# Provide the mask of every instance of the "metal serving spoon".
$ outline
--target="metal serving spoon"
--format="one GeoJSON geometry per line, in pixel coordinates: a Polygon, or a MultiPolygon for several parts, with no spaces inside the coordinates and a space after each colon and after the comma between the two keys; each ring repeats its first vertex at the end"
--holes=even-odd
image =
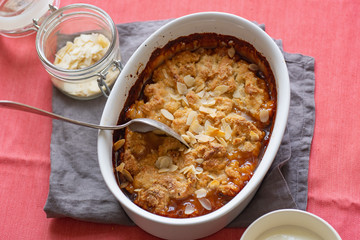
{"type": "Polygon", "coordinates": [[[131,131],[144,133],[156,130],[159,130],[170,136],[175,138],[189,148],[189,146],[185,140],[178,134],[172,129],[166,125],[158,121],[152,119],[146,118],[142,118],[134,119],[126,123],[121,125],[109,126],[103,126],[84,122],[75,120],[40,109],[35,107],[20,103],[11,101],[4,100],[0,100],[0,107],[2,107],[24,111],[48,117],[55,119],[64,121],[78,125],[97,129],[106,130],[115,130],[122,129],[126,127],[129,127],[131,131]]]}

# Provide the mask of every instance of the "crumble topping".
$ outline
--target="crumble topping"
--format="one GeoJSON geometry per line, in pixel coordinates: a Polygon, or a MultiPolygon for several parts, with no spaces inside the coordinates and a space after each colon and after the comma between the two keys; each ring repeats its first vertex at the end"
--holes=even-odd
{"type": "Polygon", "coordinates": [[[150,133],[136,133],[126,129],[123,136],[124,142],[120,157],[121,164],[116,170],[120,172],[120,180],[123,186],[137,205],[155,214],[172,217],[190,217],[202,215],[218,209],[234,197],[249,181],[258,163],[261,152],[265,146],[264,142],[275,111],[275,105],[268,86],[268,82],[256,73],[261,70],[257,64],[246,61],[236,52],[232,41],[210,48],[200,47],[175,53],[171,58],[167,59],[152,72],[151,81],[143,89],[144,97],[135,101],[126,112],[126,117],[130,119],[139,118],[151,118],[162,122],[173,128],[192,147],[188,149],[175,139],[150,133]],[[124,169],[132,176],[132,182],[128,177],[124,169]]]}

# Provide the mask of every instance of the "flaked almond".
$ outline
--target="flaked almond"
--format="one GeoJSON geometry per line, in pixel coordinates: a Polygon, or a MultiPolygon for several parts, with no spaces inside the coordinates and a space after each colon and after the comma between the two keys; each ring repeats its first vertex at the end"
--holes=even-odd
{"type": "Polygon", "coordinates": [[[173,164],[171,166],[170,164],[169,171],[172,172],[173,172],[177,170],[178,168],[178,166],[173,164]]]}
{"type": "Polygon", "coordinates": [[[240,83],[237,87],[236,91],[233,93],[238,92],[239,96],[239,98],[245,98],[247,95],[245,91],[245,85],[244,83],[240,83]]]}
{"type": "Polygon", "coordinates": [[[199,174],[203,172],[203,168],[199,167],[196,167],[195,170],[197,174],[199,174]]]}
{"type": "Polygon", "coordinates": [[[212,95],[211,96],[210,92],[205,91],[204,94],[203,98],[207,99],[211,97],[212,95]]]}
{"type": "Polygon", "coordinates": [[[181,152],[185,151],[185,150],[188,148],[183,146],[179,148],[178,151],[181,152]]]}
{"type": "Polygon", "coordinates": [[[196,198],[197,197],[198,198],[202,198],[206,197],[207,193],[206,189],[202,188],[195,191],[196,198]]]}
{"type": "Polygon", "coordinates": [[[122,173],[126,180],[130,182],[133,182],[133,178],[130,173],[130,172],[125,169],[123,169],[121,173],[122,173]]]}
{"type": "Polygon", "coordinates": [[[206,120],[204,126],[206,132],[207,130],[211,125],[210,121],[208,120],[206,120]]]}
{"type": "Polygon", "coordinates": [[[207,127],[205,133],[207,135],[214,137],[225,137],[225,132],[221,131],[221,130],[210,125],[210,126],[207,127]]]}
{"type": "Polygon", "coordinates": [[[225,85],[220,85],[216,87],[213,92],[213,96],[219,96],[223,94],[229,90],[229,86],[225,85]]]}
{"type": "Polygon", "coordinates": [[[191,138],[189,139],[194,139],[195,138],[194,134],[189,131],[187,131],[186,134],[187,135],[191,138]]]}
{"type": "Polygon", "coordinates": [[[211,203],[208,199],[204,198],[199,198],[201,199],[198,199],[201,204],[205,209],[210,210],[212,209],[211,203]]]}
{"type": "Polygon", "coordinates": [[[195,169],[193,165],[188,165],[190,166],[187,166],[183,168],[179,171],[180,173],[187,174],[189,172],[194,172],[195,169]]]}
{"type": "Polygon", "coordinates": [[[269,114],[268,110],[260,110],[260,121],[265,123],[266,122],[269,120],[269,114]]]}
{"type": "Polygon", "coordinates": [[[160,110],[162,115],[167,119],[171,121],[174,120],[174,116],[167,110],[166,109],[162,109],[160,110]]]}
{"type": "Polygon", "coordinates": [[[113,146],[114,151],[118,151],[124,144],[125,143],[125,139],[121,139],[117,141],[116,141],[113,146]]]}
{"type": "Polygon", "coordinates": [[[196,143],[197,141],[194,134],[189,131],[188,132],[187,130],[186,135],[189,136],[190,140],[190,144],[192,145],[196,143]]]}
{"type": "Polygon", "coordinates": [[[188,153],[192,152],[193,149],[192,148],[188,148],[184,153],[184,155],[188,154],[188,153]]]}
{"type": "Polygon", "coordinates": [[[203,82],[196,88],[195,92],[197,92],[197,93],[204,90],[205,86],[205,83],[203,82]]]}
{"type": "Polygon", "coordinates": [[[172,158],[169,156],[160,156],[155,163],[155,166],[159,169],[165,168],[169,168],[172,163],[172,158]]]}
{"type": "Polygon", "coordinates": [[[229,51],[227,51],[230,58],[233,58],[235,54],[235,49],[232,47],[227,50],[229,51]]]}
{"type": "Polygon", "coordinates": [[[199,111],[205,113],[209,114],[212,118],[216,116],[216,109],[212,108],[208,108],[208,107],[201,106],[199,109],[199,111]]]}
{"type": "Polygon", "coordinates": [[[119,166],[116,167],[116,170],[121,173],[123,171],[125,164],[123,161],[119,166]]]}
{"type": "Polygon", "coordinates": [[[205,113],[211,114],[217,111],[216,110],[215,108],[211,108],[202,106],[200,106],[199,111],[205,113]]]}
{"type": "Polygon", "coordinates": [[[178,93],[182,95],[186,94],[188,90],[186,85],[184,83],[178,82],[177,83],[177,89],[178,93]]]}
{"type": "Polygon", "coordinates": [[[184,140],[188,143],[190,143],[191,140],[189,136],[184,134],[181,135],[181,136],[183,140],[184,140]]]}
{"type": "Polygon", "coordinates": [[[166,79],[170,77],[168,75],[166,69],[163,68],[162,71],[163,74],[165,78],[166,79]]]}
{"type": "Polygon", "coordinates": [[[239,99],[244,96],[241,94],[241,92],[240,88],[238,88],[234,91],[233,96],[233,98],[237,98],[239,99]]]}
{"type": "Polygon", "coordinates": [[[200,142],[210,142],[214,140],[214,137],[208,136],[209,135],[200,134],[199,135],[195,135],[195,138],[200,142]]]}
{"type": "Polygon", "coordinates": [[[189,106],[189,104],[187,99],[184,95],[183,97],[182,95],[181,100],[183,100],[186,105],[189,106]]]}
{"type": "Polygon", "coordinates": [[[179,101],[183,98],[179,95],[175,95],[170,93],[171,94],[169,94],[172,99],[178,101],[179,101]]]}
{"type": "Polygon", "coordinates": [[[204,129],[205,128],[201,125],[200,125],[198,120],[196,119],[194,119],[191,124],[189,128],[189,130],[193,132],[198,134],[202,132],[204,129]]]}
{"type": "Polygon", "coordinates": [[[203,90],[197,93],[197,95],[201,98],[203,98],[205,93],[205,90],[203,90]]]}
{"type": "Polygon", "coordinates": [[[215,136],[215,139],[221,144],[225,147],[227,147],[227,142],[223,139],[225,138],[215,136]]]}
{"type": "Polygon", "coordinates": [[[194,120],[195,118],[196,120],[197,115],[198,115],[196,111],[192,111],[190,112],[189,112],[186,123],[186,125],[190,126],[194,120]]]}
{"type": "Polygon", "coordinates": [[[189,89],[188,87],[188,92],[193,91],[195,87],[190,87],[189,89]]]}
{"type": "Polygon", "coordinates": [[[201,99],[200,103],[205,106],[211,106],[215,105],[216,101],[215,99],[201,99]]]}
{"type": "Polygon", "coordinates": [[[195,211],[195,207],[193,205],[189,204],[187,205],[186,205],[184,214],[185,212],[186,215],[190,215],[191,214],[195,211]]]}
{"type": "Polygon", "coordinates": [[[223,124],[224,132],[225,132],[225,136],[224,136],[226,140],[229,140],[230,139],[232,134],[232,130],[229,124],[228,123],[224,123],[226,124],[223,124]]]}
{"type": "Polygon", "coordinates": [[[179,172],[184,174],[191,173],[196,174],[194,175],[199,174],[203,172],[203,169],[198,167],[196,168],[195,169],[194,165],[191,165],[187,166],[181,169],[179,172]]]}
{"type": "Polygon", "coordinates": [[[129,182],[125,181],[127,182],[123,182],[120,184],[120,188],[126,188],[129,184],[129,182]]]}
{"type": "Polygon", "coordinates": [[[249,70],[254,71],[258,71],[259,70],[259,66],[255,64],[251,63],[253,64],[251,64],[248,66],[249,70]]]}
{"type": "Polygon", "coordinates": [[[216,176],[212,174],[208,174],[208,178],[209,177],[212,179],[216,179],[217,177],[216,176]]]}
{"type": "Polygon", "coordinates": [[[196,161],[195,162],[199,164],[202,164],[204,160],[203,158],[198,158],[194,160],[196,161]]]}
{"type": "Polygon", "coordinates": [[[169,172],[169,168],[162,168],[157,171],[160,173],[169,172]]]}
{"type": "Polygon", "coordinates": [[[184,80],[185,84],[189,87],[192,87],[195,83],[195,78],[190,75],[186,75],[183,80],[184,80]]]}

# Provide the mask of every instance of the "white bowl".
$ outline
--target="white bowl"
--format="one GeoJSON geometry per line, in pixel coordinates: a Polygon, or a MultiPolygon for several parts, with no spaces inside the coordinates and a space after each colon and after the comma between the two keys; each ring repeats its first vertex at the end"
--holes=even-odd
{"type": "Polygon", "coordinates": [[[338,234],[333,228],[333,227],[324,220],[314,214],[304,211],[292,209],[283,209],[281,210],[277,210],[264,215],[252,223],[243,234],[240,240],[263,240],[267,237],[270,239],[292,239],[335,240],[342,240],[338,234]]]}
{"type": "Polygon", "coordinates": [[[113,133],[109,131],[99,131],[98,140],[98,155],[101,172],[106,183],[112,193],[116,197],[127,214],[137,225],[149,233],[162,238],[171,239],[191,239],[200,238],[214,233],[226,226],[242,211],[251,200],[272,163],[280,145],[286,125],[290,100],[290,89],[287,68],[282,53],[272,39],[261,29],[251,22],[238,16],[225,13],[213,12],[205,12],[185,16],[172,21],[161,28],[150,36],[136,51],[129,60],[117,80],[107,101],[101,120],[101,124],[106,125],[116,124],[130,89],[135,82],[137,74],[143,70],[154,50],[162,47],[170,41],[182,36],[186,36],[195,33],[213,32],[215,33],[234,36],[250,43],[267,59],[275,77],[277,93],[277,105],[276,116],[273,131],[266,151],[251,180],[229,203],[217,210],[204,216],[184,219],[175,219],[156,215],[142,209],[136,205],[122,192],[117,184],[113,171],[112,156],[113,133]]]}

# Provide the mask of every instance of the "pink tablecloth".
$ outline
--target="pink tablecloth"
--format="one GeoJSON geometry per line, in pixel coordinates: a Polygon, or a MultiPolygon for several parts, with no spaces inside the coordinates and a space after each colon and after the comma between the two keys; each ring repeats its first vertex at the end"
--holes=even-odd
{"type": "MultiPolygon", "coordinates": [[[[360,62],[359,58],[360,48],[359,34],[360,24],[360,2],[356,0],[331,0],[323,1],[303,0],[289,1],[285,0],[269,1],[256,0],[252,1],[154,1],[150,0],[138,1],[127,0],[119,1],[97,1],[86,1],[103,9],[118,23],[174,18],[187,14],[202,11],[223,11],[239,15],[253,21],[266,24],[267,31],[273,38],[282,39],[285,51],[313,56],[316,61],[315,73],[316,81],[315,99],[316,103],[316,117],[315,130],[310,159],[309,176],[308,211],[320,216],[332,225],[339,233],[343,239],[356,240],[360,235],[360,164],[359,125],[360,113],[360,62]]],[[[50,139],[52,126],[50,119],[0,108],[0,239],[156,239],[137,227],[130,227],[89,223],[68,219],[47,219],[43,209],[47,197],[50,168],[50,139]]],[[[0,99],[16,100],[51,111],[51,100],[52,88],[49,78],[38,58],[35,47],[35,35],[20,39],[10,39],[0,36],[0,99]]],[[[245,229],[237,229],[225,228],[207,239],[239,239],[245,229]]],[[[72,0],[62,0],[61,7],[76,2],[72,0]]]]}

